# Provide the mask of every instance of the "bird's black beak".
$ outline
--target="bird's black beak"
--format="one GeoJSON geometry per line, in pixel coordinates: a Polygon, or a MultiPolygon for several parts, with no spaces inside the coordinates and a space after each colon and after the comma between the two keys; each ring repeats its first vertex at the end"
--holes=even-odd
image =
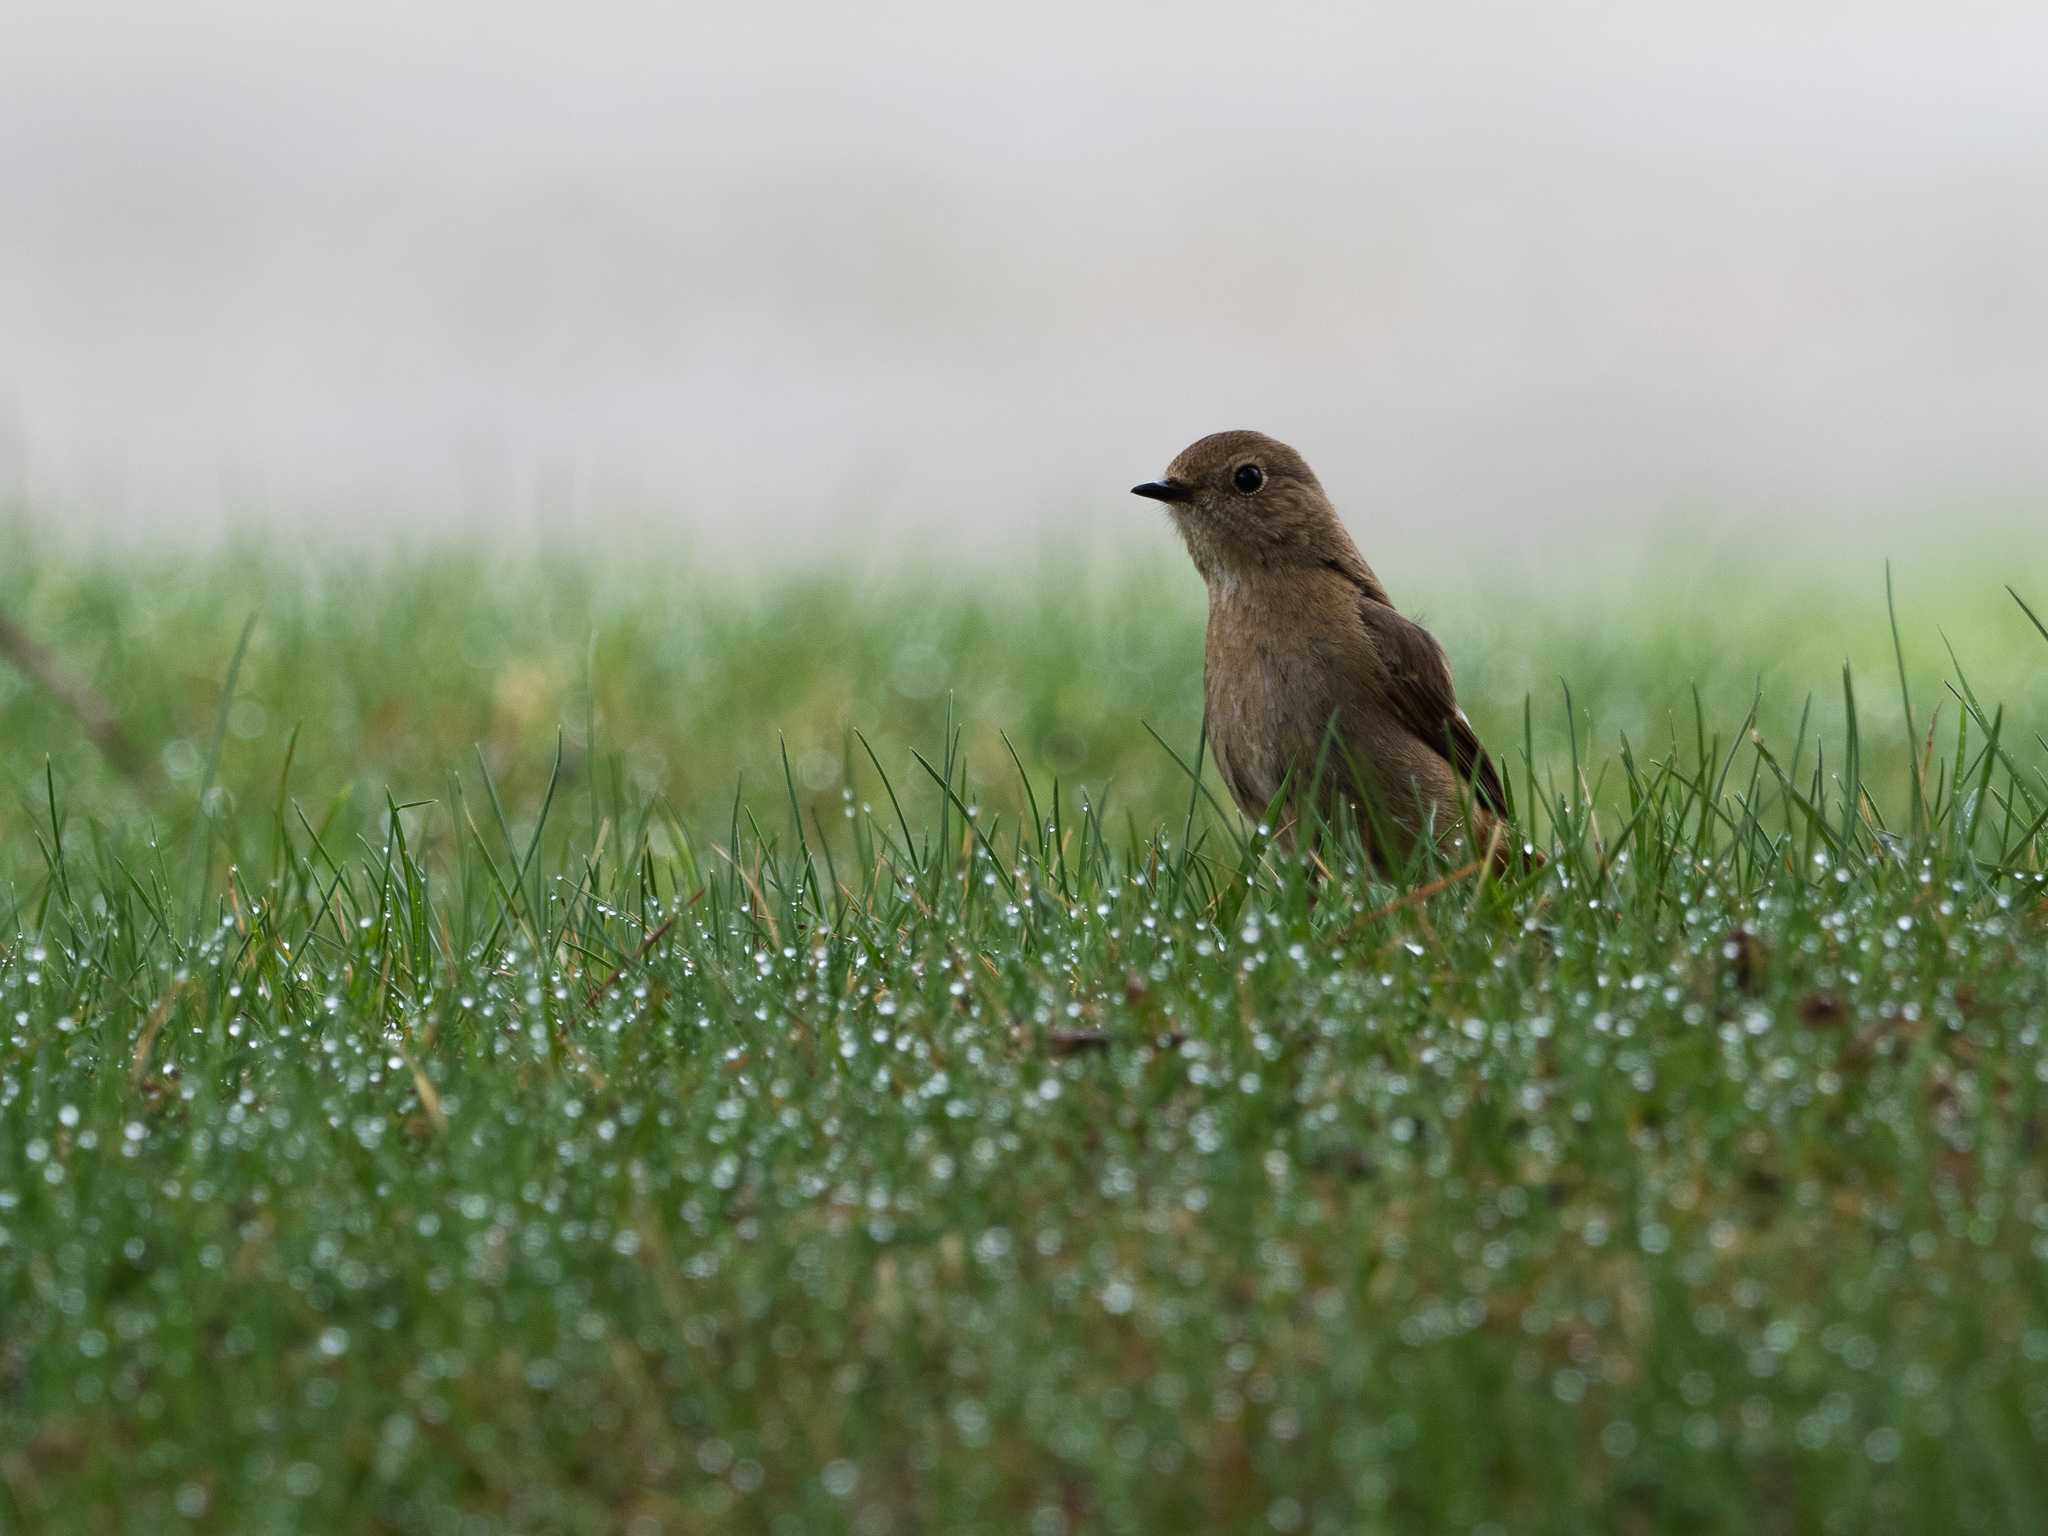
{"type": "Polygon", "coordinates": [[[1188,502],[1192,497],[1192,488],[1181,482],[1171,478],[1137,485],[1132,488],[1132,494],[1169,503],[1188,502]]]}

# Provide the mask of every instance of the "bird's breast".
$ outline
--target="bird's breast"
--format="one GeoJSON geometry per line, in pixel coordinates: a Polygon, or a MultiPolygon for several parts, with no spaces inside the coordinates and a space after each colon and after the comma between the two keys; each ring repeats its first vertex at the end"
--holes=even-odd
{"type": "Polygon", "coordinates": [[[1344,703],[1342,682],[1347,669],[1340,649],[1303,613],[1288,614],[1261,604],[1261,611],[1247,611],[1247,603],[1212,600],[1205,654],[1205,693],[1210,739],[1240,804],[1254,813],[1273,797],[1291,766],[1314,755],[1326,728],[1344,703]]]}

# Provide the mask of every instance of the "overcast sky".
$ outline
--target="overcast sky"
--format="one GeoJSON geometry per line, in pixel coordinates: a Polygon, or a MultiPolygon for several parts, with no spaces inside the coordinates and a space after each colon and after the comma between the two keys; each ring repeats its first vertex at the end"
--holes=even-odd
{"type": "Polygon", "coordinates": [[[2015,3],[1411,4],[656,5],[8,3],[0,18],[0,492],[27,500],[32,520],[112,538],[216,536],[221,528],[652,535],[804,551],[889,544],[1011,552],[1157,536],[1126,490],[1203,431],[1255,425],[1303,448],[1370,549],[1468,535],[1506,553],[1613,528],[1768,528],[2048,515],[2048,5],[2015,3]]]}

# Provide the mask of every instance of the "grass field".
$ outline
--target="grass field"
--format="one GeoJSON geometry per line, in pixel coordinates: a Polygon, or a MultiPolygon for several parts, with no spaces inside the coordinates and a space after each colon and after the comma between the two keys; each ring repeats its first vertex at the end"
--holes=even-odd
{"type": "Polygon", "coordinates": [[[2002,583],[2048,615],[2043,561],[1900,563],[1893,626],[1881,560],[1686,569],[1544,597],[1389,579],[1440,633],[1549,867],[1506,885],[1438,865],[1401,888],[1361,878],[1338,848],[1320,886],[1198,788],[1200,592],[1179,562],[1111,581],[1061,570],[743,585],[673,564],[519,563],[445,553],[335,570],[239,550],[179,565],[65,558],[21,539],[0,571],[0,609],[108,703],[134,758],[117,767],[43,687],[0,663],[0,1529],[70,1531],[779,1532],[2041,1530],[2048,1498],[2048,638],[2002,583]]]}

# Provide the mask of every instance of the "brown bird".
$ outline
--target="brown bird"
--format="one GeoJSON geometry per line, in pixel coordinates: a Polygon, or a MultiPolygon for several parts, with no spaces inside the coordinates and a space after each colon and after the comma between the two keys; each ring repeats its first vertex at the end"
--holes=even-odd
{"type": "Polygon", "coordinates": [[[1386,871],[1404,862],[1425,830],[1447,846],[1463,829],[1468,805],[1475,842],[1504,870],[1517,856],[1502,779],[1455,698],[1450,668],[1434,637],[1399,612],[1346,530],[1312,470],[1292,448],[1256,431],[1229,431],[1203,437],[1175,458],[1162,479],[1133,487],[1134,494],[1165,502],[1208,589],[1205,683],[1209,746],[1240,808],[1256,821],[1288,784],[1287,838],[1320,768],[1320,806],[1326,818],[1348,799],[1376,864],[1386,871]]]}

